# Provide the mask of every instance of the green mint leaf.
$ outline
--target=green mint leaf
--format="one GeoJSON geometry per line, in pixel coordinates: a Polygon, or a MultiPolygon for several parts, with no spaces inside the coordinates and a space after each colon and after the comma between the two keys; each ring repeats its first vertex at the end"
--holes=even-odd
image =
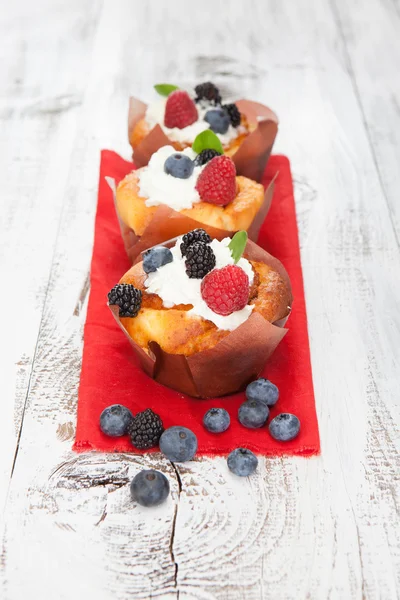
{"type": "Polygon", "coordinates": [[[170,84],[157,84],[153,86],[155,89],[160,95],[168,97],[170,93],[180,88],[177,86],[170,84]]]}
{"type": "Polygon", "coordinates": [[[198,134],[193,143],[192,148],[197,154],[206,149],[211,149],[215,150],[221,154],[224,153],[222,144],[220,140],[214,132],[208,129],[198,134]]]}
{"type": "Polygon", "coordinates": [[[242,230],[237,232],[233,237],[228,247],[229,247],[233,259],[236,264],[242,256],[247,242],[248,237],[247,232],[242,230]]]}

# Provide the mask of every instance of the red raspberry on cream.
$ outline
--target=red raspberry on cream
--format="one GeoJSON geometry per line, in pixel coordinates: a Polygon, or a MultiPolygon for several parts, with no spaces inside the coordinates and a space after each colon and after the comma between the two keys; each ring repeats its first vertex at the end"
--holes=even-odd
{"type": "Polygon", "coordinates": [[[197,181],[196,188],[199,193],[201,200],[217,205],[224,206],[234,200],[237,192],[236,185],[236,168],[234,162],[228,157],[224,155],[217,156],[209,161],[199,176],[197,181]]]}
{"type": "Polygon", "coordinates": [[[215,269],[205,276],[201,284],[201,294],[203,299],[211,310],[220,315],[226,316],[243,309],[247,304],[249,297],[249,280],[248,276],[242,268],[236,265],[228,265],[220,269],[215,269]]]}

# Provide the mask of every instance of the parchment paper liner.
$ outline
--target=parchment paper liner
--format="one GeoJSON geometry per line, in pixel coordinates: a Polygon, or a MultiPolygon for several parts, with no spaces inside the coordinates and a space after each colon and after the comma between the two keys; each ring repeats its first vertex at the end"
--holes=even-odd
{"type": "MultiPolygon", "coordinates": [[[[149,342],[149,355],[130,337],[120,320],[118,306],[110,306],[110,310],[120,327],[127,337],[145,372],[157,382],[188,395],[202,398],[223,396],[243,389],[249,382],[257,377],[268,359],[288,331],[284,327],[287,317],[274,324],[269,323],[259,313],[253,312],[246,322],[230,333],[213,348],[188,356],[167,353],[155,342],[149,342]]],[[[292,297],[289,277],[282,263],[252,242],[248,241],[244,255],[248,259],[265,263],[281,274],[289,291],[289,306],[291,306],[292,297]]],[[[164,245],[172,246],[173,241],[164,245]]]]}
{"type": "MultiPolygon", "coordinates": [[[[236,102],[239,109],[246,117],[249,124],[256,127],[243,141],[236,152],[231,157],[236,164],[237,173],[259,182],[262,177],[278,131],[278,119],[276,114],[269,108],[259,103],[243,99],[236,102]]],[[[133,151],[133,159],[137,167],[141,167],[147,165],[150,158],[160,147],[175,143],[167,137],[160,126],[156,125],[133,151]]],[[[129,140],[135,126],[145,115],[147,104],[131,96],[129,104],[128,123],[128,130],[129,140]]]]}
{"type": "MultiPolygon", "coordinates": [[[[197,228],[202,228],[206,230],[212,238],[220,240],[227,237],[232,237],[236,231],[231,231],[212,227],[182,214],[165,205],[160,205],[155,212],[151,221],[141,236],[137,236],[136,233],[119,217],[116,201],[116,187],[115,180],[109,177],[105,177],[113,193],[114,201],[120,226],[121,233],[126,251],[133,265],[139,260],[141,252],[149,248],[186,233],[197,228]]],[[[271,204],[274,188],[274,178],[266,189],[263,202],[248,230],[248,236],[253,241],[257,241],[261,226],[267,214],[271,204]]]]}

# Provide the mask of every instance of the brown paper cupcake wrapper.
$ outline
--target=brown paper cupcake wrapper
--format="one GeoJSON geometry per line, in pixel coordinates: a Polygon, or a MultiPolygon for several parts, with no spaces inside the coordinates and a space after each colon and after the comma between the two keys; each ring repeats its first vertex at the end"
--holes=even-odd
{"type": "MultiPolygon", "coordinates": [[[[116,204],[116,187],[115,180],[109,177],[105,177],[113,193],[115,205],[120,226],[122,236],[126,251],[133,264],[139,260],[142,252],[149,248],[186,233],[197,228],[204,228],[210,236],[220,240],[227,237],[232,237],[236,231],[231,231],[212,227],[186,216],[164,205],[160,205],[155,212],[151,221],[141,236],[138,236],[119,216],[116,204]]],[[[274,187],[274,178],[265,191],[263,203],[250,226],[248,230],[248,235],[251,240],[257,241],[260,229],[270,207],[272,199],[274,187]]]]}
{"type": "MultiPolygon", "coordinates": [[[[127,337],[145,372],[156,381],[171,388],[194,397],[206,398],[222,396],[239,391],[259,375],[266,362],[287,332],[284,327],[287,317],[274,324],[269,323],[259,313],[253,312],[246,322],[230,333],[213,348],[188,356],[167,353],[155,342],[149,342],[149,355],[130,337],[120,320],[118,306],[110,306],[110,310],[120,327],[127,337]]],[[[287,285],[290,295],[290,307],[291,305],[291,289],[289,277],[281,262],[252,242],[248,241],[244,255],[248,259],[265,263],[280,273],[287,285]]]]}
{"type": "MultiPolygon", "coordinates": [[[[237,173],[257,181],[261,180],[278,131],[278,118],[272,110],[262,104],[248,100],[243,99],[236,102],[239,109],[246,117],[249,124],[255,128],[244,140],[238,149],[231,157],[236,166],[237,173]]],[[[161,147],[167,145],[173,145],[173,141],[168,138],[160,126],[156,125],[134,150],[133,159],[137,167],[141,167],[147,165],[152,155],[161,147]]],[[[129,139],[136,125],[145,115],[147,105],[132,96],[129,103],[128,124],[128,131],[129,139]]]]}

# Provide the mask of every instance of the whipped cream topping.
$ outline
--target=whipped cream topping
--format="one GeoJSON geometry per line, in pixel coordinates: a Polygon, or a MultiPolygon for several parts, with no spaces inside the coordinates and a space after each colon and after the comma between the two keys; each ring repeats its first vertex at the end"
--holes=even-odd
{"type": "MultiPolygon", "coordinates": [[[[195,167],[190,177],[186,179],[181,179],[168,174],[164,170],[164,166],[165,162],[169,156],[178,152],[171,146],[164,146],[153,154],[147,166],[141,169],[139,173],[139,196],[146,198],[145,204],[150,207],[164,204],[177,211],[192,208],[193,204],[200,202],[200,197],[198,192],[195,188],[199,175],[205,166],[195,167]]],[[[188,156],[192,161],[197,155],[191,148],[187,148],[180,153],[188,156]]]]}
{"type": "MultiPolygon", "coordinates": [[[[159,98],[156,102],[149,104],[145,116],[145,120],[151,130],[156,124],[160,125],[166,135],[173,141],[184,143],[192,144],[197,135],[210,127],[209,123],[203,120],[207,111],[216,107],[207,101],[203,101],[196,104],[198,115],[198,120],[192,124],[182,129],[176,128],[167,128],[164,124],[165,109],[167,98],[159,98]]],[[[225,147],[240,134],[245,130],[242,126],[235,128],[230,124],[227,132],[223,134],[216,134],[225,147]]]]}
{"type": "MultiPolygon", "coordinates": [[[[165,307],[169,308],[181,304],[190,304],[194,307],[186,314],[201,317],[214,323],[219,329],[232,331],[248,319],[253,309],[253,305],[247,305],[241,310],[226,316],[219,315],[210,309],[202,298],[201,293],[201,279],[192,279],[187,276],[185,268],[185,259],[180,252],[181,236],[171,250],[173,257],[173,261],[161,267],[156,271],[149,274],[145,282],[145,286],[148,292],[156,294],[161,298],[165,307]]],[[[210,245],[215,255],[217,268],[235,264],[229,248],[230,238],[226,238],[221,241],[213,240],[210,245]]],[[[236,264],[243,269],[248,276],[250,287],[254,278],[252,266],[247,259],[241,258],[236,264]]]]}

